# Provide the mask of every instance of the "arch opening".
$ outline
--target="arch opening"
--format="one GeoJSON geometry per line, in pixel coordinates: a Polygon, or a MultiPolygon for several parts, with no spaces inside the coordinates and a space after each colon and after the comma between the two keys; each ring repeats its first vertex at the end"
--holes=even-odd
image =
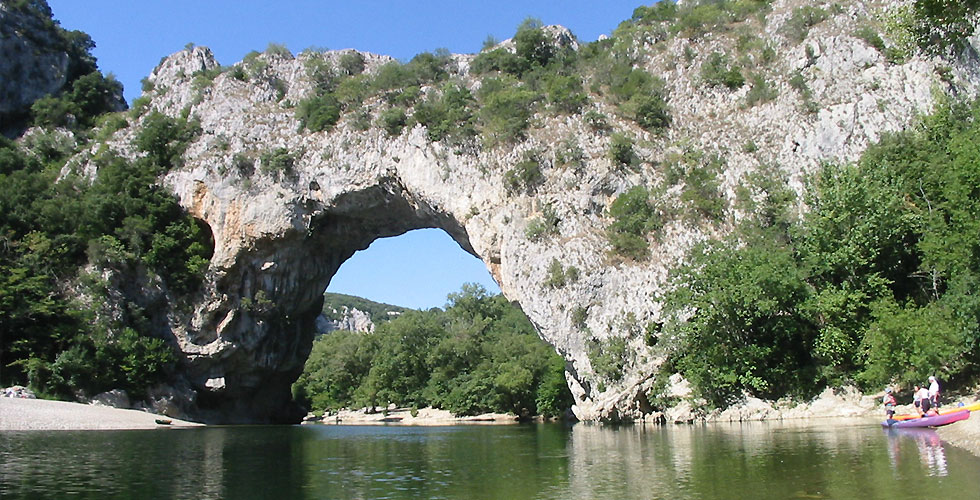
{"type": "Polygon", "coordinates": [[[409,231],[399,236],[375,239],[367,249],[357,252],[349,259],[343,263],[327,287],[327,292],[349,295],[406,308],[423,310],[445,305],[448,294],[459,291],[464,283],[476,283],[482,286],[491,294],[500,293],[499,286],[493,279],[483,262],[466,252],[446,233],[438,229],[429,228],[409,231]]]}
{"type": "MultiPolygon", "coordinates": [[[[192,358],[186,374],[197,393],[194,410],[200,419],[212,422],[296,422],[304,415],[292,400],[290,387],[302,371],[311,350],[324,300],[324,293],[344,263],[379,239],[385,245],[388,239],[421,229],[444,234],[442,244],[456,247],[453,251],[471,255],[487,274],[482,283],[497,285],[487,288],[495,292],[500,289],[490,272],[491,261],[485,265],[472,246],[465,228],[452,214],[413,195],[396,179],[385,179],[370,187],[337,195],[327,207],[311,202],[301,210],[306,213],[304,225],[276,236],[254,240],[214,282],[219,298],[200,319],[201,328],[192,328],[186,338],[197,345],[194,349],[222,351],[192,358]]],[[[459,281],[451,291],[458,291],[464,281],[459,281]]],[[[442,303],[431,306],[444,306],[447,293],[442,295],[442,303]]]]}

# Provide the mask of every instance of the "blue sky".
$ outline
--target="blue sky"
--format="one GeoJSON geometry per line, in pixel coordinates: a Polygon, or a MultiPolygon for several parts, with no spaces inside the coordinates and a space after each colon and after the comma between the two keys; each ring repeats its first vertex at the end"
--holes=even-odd
{"type": "MultiPolygon", "coordinates": [[[[128,102],[140,95],[140,80],[151,72],[161,58],[182,49],[189,43],[210,47],[221,64],[234,64],[251,50],[264,50],[270,42],[284,44],[295,53],[309,47],[336,49],[354,48],[407,60],[418,53],[444,47],[455,53],[477,53],[488,34],[500,39],[510,38],[518,24],[528,16],[539,18],[546,24],[560,24],[570,29],[581,41],[593,41],[601,34],[608,34],[644,0],[489,1],[437,0],[420,2],[365,0],[330,1],[296,0],[275,2],[236,0],[47,0],[62,27],[87,32],[97,44],[94,53],[103,72],[114,74],[123,84],[128,102]]],[[[478,282],[493,292],[499,292],[481,261],[467,254],[441,230],[422,230],[378,241],[344,263],[328,290],[407,307],[424,308],[444,306],[447,294],[459,290],[464,282],[478,282]]]]}

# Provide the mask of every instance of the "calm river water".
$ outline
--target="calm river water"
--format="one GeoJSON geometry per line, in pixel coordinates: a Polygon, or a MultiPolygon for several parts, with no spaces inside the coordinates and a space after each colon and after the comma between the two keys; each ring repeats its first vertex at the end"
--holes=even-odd
{"type": "Polygon", "coordinates": [[[934,431],[910,432],[885,431],[872,423],[818,422],[722,424],[683,426],[610,426],[544,424],[509,426],[402,427],[356,426],[217,427],[197,429],[163,429],[152,431],[0,432],[0,499],[34,498],[315,499],[408,499],[431,498],[472,499],[831,499],[974,498],[980,488],[980,459],[940,441],[934,431]]]}

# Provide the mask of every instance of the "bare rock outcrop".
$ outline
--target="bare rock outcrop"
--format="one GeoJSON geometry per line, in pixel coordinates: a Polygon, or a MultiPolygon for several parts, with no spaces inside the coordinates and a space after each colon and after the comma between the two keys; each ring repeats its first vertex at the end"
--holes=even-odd
{"type": "MultiPolygon", "coordinates": [[[[611,126],[635,136],[637,153],[646,162],[626,171],[609,160],[610,136],[577,115],[538,114],[526,140],[504,147],[461,148],[430,140],[421,124],[392,136],[377,126],[363,130],[347,115],[329,132],[302,130],[294,106],[314,91],[307,64],[316,56],[334,65],[349,51],[299,54],[266,53],[235,65],[203,86],[193,83],[197,72],[220,67],[207,48],[197,47],[169,56],[150,76],[149,108],[175,117],[183,113],[199,119],[203,134],[186,150],[185,165],[162,179],[190,213],[210,226],[216,244],[204,293],[193,300],[193,313],[171,317],[173,334],[185,356],[184,375],[198,397],[186,405],[194,416],[215,421],[263,421],[283,419],[290,400],[289,389],[309,352],[324,290],[342,263],[374,240],[421,228],[441,228],[466,251],[481,258],[507,298],[519,304],[541,334],[566,360],[566,377],[575,398],[574,414],[584,420],[640,419],[652,411],[646,398],[664,354],[643,335],[647,324],[658,322],[668,274],[694,243],[726,230],[675,220],[651,244],[653,258],[638,263],[612,256],[606,236],[609,203],[633,185],[654,185],[665,175],[659,165],[669,157],[696,151],[725,159],[720,192],[731,201],[742,179],[761,165],[777,166],[797,189],[803,176],[826,161],[850,162],[885,133],[901,130],[930,109],[941,92],[977,93],[974,61],[945,61],[917,55],[897,64],[853,34],[860,19],[872,17],[889,2],[844,2],[842,9],[811,29],[802,41],[790,40],[781,29],[800,0],[777,0],[759,37],[773,52],[764,73],[771,90],[767,100],[747,105],[751,85],[734,91],[703,85],[698,69],[713,51],[734,51],[735,32],[659,41],[656,49],[637,47],[642,67],[666,80],[673,123],[665,133],[654,134],[623,118],[599,98],[588,109],[607,115],[611,126]],[[505,174],[530,153],[541,159],[542,182],[530,193],[508,190],[505,174]],[[621,377],[598,372],[590,357],[615,340],[625,345],[621,377]],[[288,152],[292,163],[285,172],[261,167],[244,173],[235,162],[278,150],[288,152]],[[555,234],[532,238],[527,228],[547,204],[558,219],[555,234]],[[573,168],[553,160],[562,144],[574,144],[581,153],[581,166],[573,168]],[[555,261],[577,275],[560,286],[546,284],[555,261]]],[[[465,70],[473,56],[455,55],[455,78],[473,90],[481,80],[465,70]]],[[[135,157],[131,143],[138,126],[118,132],[109,146],[135,157]]],[[[391,58],[362,53],[368,74],[391,58]]],[[[374,120],[387,105],[380,99],[366,101],[363,108],[374,120]]]]}

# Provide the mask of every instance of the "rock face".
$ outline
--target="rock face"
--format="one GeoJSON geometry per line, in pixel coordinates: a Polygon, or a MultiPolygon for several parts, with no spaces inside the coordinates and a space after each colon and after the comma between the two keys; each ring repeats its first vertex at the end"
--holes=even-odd
{"type": "Polygon", "coordinates": [[[339,330],[367,333],[375,332],[375,325],[371,318],[370,314],[355,308],[350,308],[343,306],[341,311],[334,311],[334,315],[339,319],[328,319],[322,315],[317,318],[316,326],[317,332],[321,334],[339,330]]]}
{"type": "MultiPolygon", "coordinates": [[[[698,70],[713,51],[734,52],[735,33],[710,34],[694,40],[678,37],[658,43],[656,50],[639,50],[643,68],[667,81],[673,125],[657,136],[618,116],[613,108],[599,100],[588,107],[606,115],[611,126],[635,137],[638,155],[645,161],[638,169],[624,171],[609,160],[610,135],[589,126],[581,115],[538,114],[526,140],[503,147],[456,148],[429,140],[421,124],[392,137],[378,127],[359,131],[346,115],[331,132],[302,131],[293,106],[314,91],[304,63],[315,55],[261,54],[258,73],[245,80],[234,77],[234,69],[218,75],[209,86],[192,85],[194,73],[219,67],[208,48],[197,47],[167,57],[150,76],[149,107],[175,117],[184,112],[198,118],[204,133],[186,150],[185,166],[162,179],[191,214],[208,224],[216,246],[204,294],[194,300],[192,314],[172,317],[172,332],[185,356],[184,376],[198,396],[184,406],[196,418],[213,421],[298,421],[303,415],[291,413],[289,388],[309,353],[324,290],[342,263],[374,240],[424,228],[442,228],[465,250],[483,261],[507,298],[519,304],[540,333],[567,361],[566,377],[575,398],[574,414],[584,420],[636,419],[650,412],[645,395],[664,356],[644,340],[644,326],[659,319],[658,295],[667,283],[668,273],[695,242],[724,232],[726,225],[708,226],[682,220],[672,221],[651,245],[653,258],[638,263],[611,256],[605,233],[610,202],[633,185],[656,185],[665,175],[660,165],[666,158],[694,150],[725,159],[720,192],[731,201],[740,182],[760,165],[777,166],[798,189],[801,177],[826,161],[852,161],[881,134],[906,128],[919,114],[931,111],[938,90],[973,95],[977,85],[974,60],[942,61],[915,56],[897,65],[853,34],[860,19],[874,17],[887,3],[854,1],[811,29],[801,43],[786,37],[782,28],[800,1],[776,0],[760,39],[776,51],[764,74],[776,95],[758,105],[746,105],[750,85],[734,91],[703,84],[698,70]],[[542,159],[543,181],[532,194],[508,192],[504,175],[532,150],[542,159]],[[589,350],[611,339],[626,340],[623,377],[612,379],[595,372],[589,350]],[[239,171],[235,161],[282,148],[295,160],[290,171],[239,171]],[[547,204],[558,218],[557,234],[532,238],[527,228],[547,204]],[[571,168],[552,161],[562,142],[572,141],[582,150],[582,167],[571,168]],[[578,270],[578,278],[562,286],[546,286],[551,262],[578,270]],[[789,79],[799,73],[811,93],[805,99],[789,79]],[[253,307],[261,297],[269,306],[253,307]],[[936,69],[948,66],[941,80],[936,69]]],[[[466,71],[473,56],[455,55],[455,77],[474,90],[481,82],[466,71]]],[[[137,155],[131,144],[137,126],[117,133],[110,145],[124,154],[137,155]]],[[[392,59],[363,53],[368,74],[392,59]]],[[[369,100],[364,107],[376,118],[387,104],[369,100]]],[[[321,56],[336,64],[343,52],[328,52],[321,56]]]]}
{"type": "Polygon", "coordinates": [[[44,18],[12,7],[5,2],[0,5],[0,54],[4,54],[0,61],[0,121],[3,134],[13,132],[10,125],[28,112],[32,103],[43,96],[59,92],[68,80],[69,58],[63,43],[53,30],[44,25],[44,18]]]}

